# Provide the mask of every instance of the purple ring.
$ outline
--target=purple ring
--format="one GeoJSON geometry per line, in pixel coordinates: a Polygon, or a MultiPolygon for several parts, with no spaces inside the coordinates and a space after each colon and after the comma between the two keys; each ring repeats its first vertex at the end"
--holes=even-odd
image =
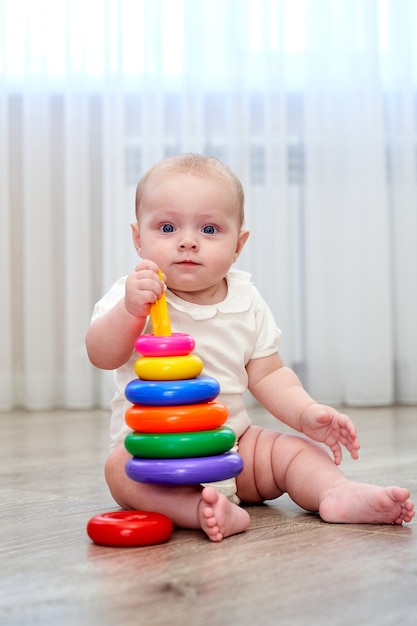
{"type": "Polygon", "coordinates": [[[243,459],[238,453],[230,452],[214,456],[192,458],[146,459],[134,457],[128,460],[125,467],[128,477],[138,482],[158,484],[181,485],[220,481],[237,476],[243,470],[243,459]]]}

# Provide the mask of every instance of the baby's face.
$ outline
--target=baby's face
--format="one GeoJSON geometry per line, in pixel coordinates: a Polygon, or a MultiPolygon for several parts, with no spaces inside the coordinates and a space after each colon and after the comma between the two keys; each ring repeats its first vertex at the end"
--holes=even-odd
{"type": "Polygon", "coordinates": [[[225,275],[239,254],[248,236],[247,231],[240,230],[239,217],[236,194],[232,183],[220,178],[205,178],[191,174],[167,173],[162,176],[155,176],[148,181],[143,193],[139,213],[139,222],[134,232],[135,243],[142,258],[152,260],[159,265],[165,275],[168,287],[186,299],[206,303],[222,300],[225,296],[225,275]]]}

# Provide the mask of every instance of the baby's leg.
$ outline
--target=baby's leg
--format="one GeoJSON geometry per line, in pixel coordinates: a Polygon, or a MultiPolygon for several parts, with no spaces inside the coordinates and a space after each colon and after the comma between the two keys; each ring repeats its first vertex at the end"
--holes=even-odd
{"type": "Polygon", "coordinates": [[[382,487],[349,481],[323,448],[304,438],[290,435],[281,435],[275,431],[265,430],[252,425],[239,440],[239,452],[245,461],[245,468],[237,480],[238,494],[242,501],[255,502],[275,498],[285,492],[302,508],[319,513],[324,521],[333,522],[386,524],[408,522],[414,517],[414,505],[409,499],[409,490],[398,487],[382,487]]]}
{"type": "Polygon", "coordinates": [[[158,485],[141,483],[131,480],[125,472],[125,463],[131,457],[121,443],[110,455],[106,462],[105,471],[106,481],[115,500],[122,508],[160,512],[168,516],[176,527],[195,529],[201,528],[212,541],[218,541],[228,536],[242,532],[249,526],[249,516],[247,511],[228,501],[224,495],[217,493],[213,488],[208,487],[203,490],[200,485],[180,486],[158,485]]]}

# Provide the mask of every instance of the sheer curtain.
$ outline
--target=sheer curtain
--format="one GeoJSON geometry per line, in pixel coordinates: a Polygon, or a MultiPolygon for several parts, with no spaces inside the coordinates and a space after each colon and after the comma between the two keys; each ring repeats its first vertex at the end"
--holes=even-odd
{"type": "Polygon", "coordinates": [[[93,0],[87,3],[76,0],[0,0],[0,324],[0,409],[20,406],[35,410],[58,406],[81,408],[107,404],[111,394],[109,375],[92,369],[85,354],[84,337],[95,300],[121,275],[128,273],[136,262],[128,225],[134,218],[134,189],[139,176],[158,159],[172,153],[189,151],[211,153],[228,163],[242,179],[246,192],[246,224],[252,233],[238,266],[251,272],[284,333],[281,355],[296,370],[310,392],[322,401],[351,404],[417,403],[417,144],[417,46],[411,26],[417,22],[417,3],[412,0],[93,0]]]}

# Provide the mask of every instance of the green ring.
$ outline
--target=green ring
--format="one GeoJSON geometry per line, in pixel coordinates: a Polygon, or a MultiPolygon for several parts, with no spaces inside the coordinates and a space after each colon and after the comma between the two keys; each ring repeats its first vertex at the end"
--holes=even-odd
{"type": "Polygon", "coordinates": [[[125,439],[125,446],[128,452],[136,457],[147,458],[180,458],[210,456],[221,454],[231,449],[235,442],[236,438],[234,432],[229,428],[225,426],[212,430],[178,433],[146,433],[132,432],[127,435],[125,439]]]}

